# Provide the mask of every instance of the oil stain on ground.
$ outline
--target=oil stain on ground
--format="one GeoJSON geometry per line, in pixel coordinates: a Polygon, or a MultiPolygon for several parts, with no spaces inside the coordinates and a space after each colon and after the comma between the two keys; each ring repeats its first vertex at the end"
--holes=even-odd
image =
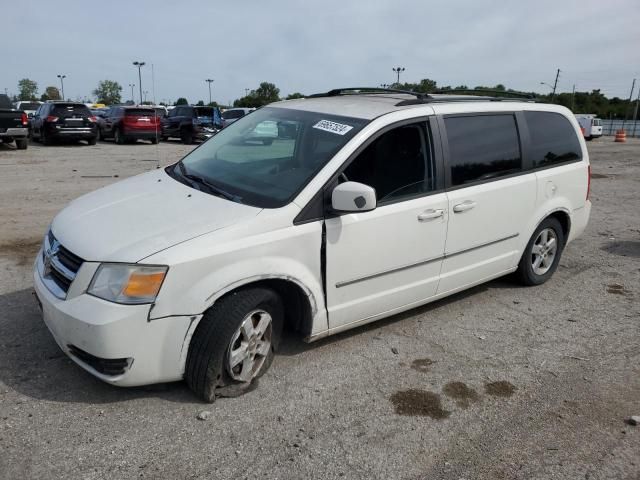
{"type": "Polygon", "coordinates": [[[458,406],[465,409],[469,407],[473,403],[477,402],[480,398],[477,392],[462,382],[448,382],[443,388],[443,393],[449,397],[455,400],[458,406]]]}
{"type": "Polygon", "coordinates": [[[592,179],[596,179],[609,178],[609,176],[604,174],[595,173],[591,173],[591,177],[592,179]]]}
{"type": "Polygon", "coordinates": [[[613,294],[622,295],[626,295],[630,293],[623,285],[615,283],[607,285],[607,292],[613,294]]]}
{"type": "Polygon", "coordinates": [[[420,372],[425,373],[429,372],[430,370],[430,366],[433,365],[434,361],[428,358],[423,358],[425,359],[417,359],[412,362],[411,367],[413,369],[420,372]]]}
{"type": "Polygon", "coordinates": [[[505,397],[511,397],[515,393],[516,389],[514,385],[507,381],[498,381],[485,384],[485,392],[490,395],[494,396],[505,397]]]}
{"type": "Polygon", "coordinates": [[[18,240],[0,245],[0,256],[11,258],[20,266],[24,266],[33,261],[42,243],[42,238],[38,237],[32,239],[18,240]]]}
{"type": "Polygon", "coordinates": [[[449,417],[451,412],[443,409],[440,396],[435,393],[423,390],[415,389],[411,389],[403,391],[399,391],[393,394],[390,399],[395,408],[396,413],[400,415],[413,416],[427,416],[437,420],[441,420],[449,417]]]}

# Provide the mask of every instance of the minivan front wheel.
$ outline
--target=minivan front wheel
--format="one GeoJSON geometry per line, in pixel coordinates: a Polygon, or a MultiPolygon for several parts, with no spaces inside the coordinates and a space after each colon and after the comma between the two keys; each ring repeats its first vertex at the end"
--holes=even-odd
{"type": "Polygon", "coordinates": [[[281,298],[273,291],[266,288],[251,288],[231,293],[214,304],[204,315],[193,335],[185,367],[185,378],[188,385],[199,397],[208,402],[213,402],[216,397],[228,397],[241,395],[255,385],[255,381],[267,371],[271,364],[282,330],[284,313],[281,298]]]}
{"type": "Polygon", "coordinates": [[[530,286],[539,285],[547,281],[553,274],[557,268],[564,245],[564,233],[561,225],[559,221],[553,217],[549,217],[540,224],[533,234],[527,245],[518,267],[517,274],[522,283],[530,286]]]}

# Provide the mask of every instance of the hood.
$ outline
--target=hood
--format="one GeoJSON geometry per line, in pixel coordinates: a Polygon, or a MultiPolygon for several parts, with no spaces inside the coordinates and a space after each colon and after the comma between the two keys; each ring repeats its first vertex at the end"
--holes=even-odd
{"type": "Polygon", "coordinates": [[[155,171],[136,176],[95,191],[76,199],[56,216],[51,227],[54,235],[66,249],[88,261],[136,262],[159,251],[193,238],[255,217],[262,209],[236,203],[199,191],[182,184],[169,176],[162,168],[155,171]]]}

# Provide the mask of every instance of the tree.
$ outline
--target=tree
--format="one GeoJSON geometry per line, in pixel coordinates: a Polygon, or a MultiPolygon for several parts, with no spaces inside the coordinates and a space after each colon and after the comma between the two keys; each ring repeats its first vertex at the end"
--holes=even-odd
{"type": "Polygon", "coordinates": [[[121,95],[122,87],[118,82],[110,80],[103,80],[99,82],[97,89],[93,90],[93,94],[97,97],[97,103],[103,103],[109,105],[121,103],[121,95]]]}
{"type": "Polygon", "coordinates": [[[36,97],[38,88],[36,82],[27,78],[23,78],[18,82],[19,94],[19,100],[36,100],[36,97]]]}
{"type": "Polygon", "coordinates": [[[251,90],[249,94],[241,98],[234,101],[234,107],[243,107],[248,108],[255,107],[257,108],[279,100],[279,89],[272,83],[266,82],[262,82],[256,90],[251,90]]]}
{"type": "Polygon", "coordinates": [[[196,104],[198,106],[203,106],[205,105],[203,100],[199,100],[196,104]]]}
{"type": "Polygon", "coordinates": [[[45,98],[47,99],[42,101],[51,100],[61,100],[61,96],[60,92],[58,88],[54,86],[50,86],[46,87],[45,92],[42,96],[43,97],[47,97],[45,98]]]}
{"type": "Polygon", "coordinates": [[[298,92],[294,92],[296,93],[289,94],[286,98],[286,100],[296,99],[303,98],[306,96],[298,92]]]}
{"type": "Polygon", "coordinates": [[[180,97],[176,100],[175,105],[188,105],[188,103],[187,99],[183,97],[180,97]]]}

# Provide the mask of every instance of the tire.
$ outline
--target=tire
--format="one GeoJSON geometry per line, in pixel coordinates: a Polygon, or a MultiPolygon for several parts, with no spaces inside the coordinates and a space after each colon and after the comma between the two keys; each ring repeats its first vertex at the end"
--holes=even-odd
{"type": "Polygon", "coordinates": [[[96,145],[97,141],[97,135],[93,137],[92,137],[87,141],[90,146],[96,145]]]}
{"type": "Polygon", "coordinates": [[[184,144],[189,145],[193,143],[193,133],[188,130],[183,130],[181,133],[181,139],[184,144]]]}
{"type": "Polygon", "coordinates": [[[168,141],[169,137],[167,136],[163,136],[162,135],[161,140],[165,142],[168,141]]]}
{"type": "Polygon", "coordinates": [[[274,291],[264,288],[250,288],[232,293],[216,302],[204,315],[197,327],[192,338],[185,366],[185,380],[192,391],[203,400],[211,403],[218,397],[227,397],[238,396],[246,392],[256,385],[256,380],[266,372],[270,366],[281,335],[284,313],[281,299],[274,291]],[[254,327],[271,320],[262,334],[254,327]],[[245,359],[233,366],[232,355],[235,351],[237,359],[245,359]],[[263,352],[259,353],[262,345],[263,352]]]}
{"type": "Polygon", "coordinates": [[[27,149],[28,143],[28,139],[26,138],[22,138],[20,139],[15,139],[16,148],[19,150],[23,150],[27,149]]]}
{"type": "Polygon", "coordinates": [[[119,128],[116,128],[114,131],[114,139],[115,143],[119,145],[123,145],[125,142],[123,135],[119,128]]]}
{"type": "Polygon", "coordinates": [[[153,138],[150,140],[151,144],[158,144],[158,138],[153,138]]]}
{"type": "Polygon", "coordinates": [[[267,139],[263,139],[262,141],[263,145],[267,146],[272,144],[273,143],[273,139],[269,139],[271,138],[267,139]]]}
{"type": "Polygon", "coordinates": [[[50,137],[45,133],[44,129],[41,129],[40,132],[40,139],[43,145],[48,146],[52,145],[52,141],[50,137]]]}
{"type": "Polygon", "coordinates": [[[97,128],[97,132],[96,139],[99,141],[104,141],[104,138],[100,127],[97,128]]]}
{"type": "Polygon", "coordinates": [[[535,230],[526,247],[517,269],[516,275],[521,283],[528,286],[540,285],[546,282],[553,274],[558,266],[565,243],[564,233],[561,224],[556,218],[548,217],[535,230]],[[550,240],[554,240],[554,247],[550,247],[550,240]]]}
{"type": "Polygon", "coordinates": [[[588,141],[592,141],[593,139],[593,137],[591,136],[587,137],[585,137],[585,140],[588,141]]]}

